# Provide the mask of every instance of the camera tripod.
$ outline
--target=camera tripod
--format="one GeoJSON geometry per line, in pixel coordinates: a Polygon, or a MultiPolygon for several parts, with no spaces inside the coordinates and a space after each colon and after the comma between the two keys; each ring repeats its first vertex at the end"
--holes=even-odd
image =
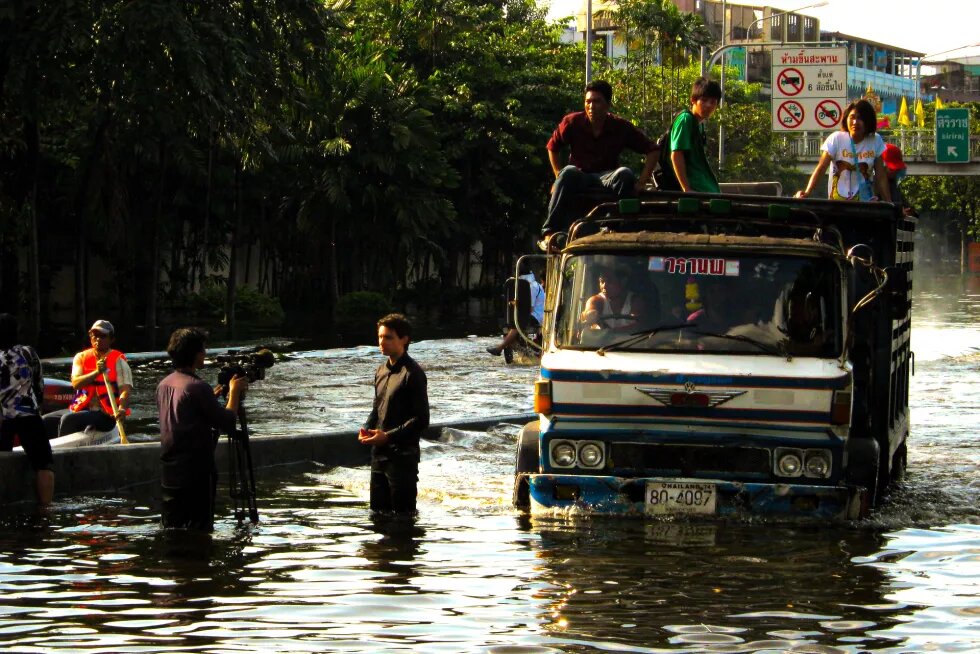
{"type": "Polygon", "coordinates": [[[240,429],[228,434],[229,490],[236,519],[240,523],[245,519],[246,511],[251,523],[257,523],[259,519],[257,509],[254,471],[249,442],[249,435],[245,408],[240,404],[238,414],[240,429]]]}

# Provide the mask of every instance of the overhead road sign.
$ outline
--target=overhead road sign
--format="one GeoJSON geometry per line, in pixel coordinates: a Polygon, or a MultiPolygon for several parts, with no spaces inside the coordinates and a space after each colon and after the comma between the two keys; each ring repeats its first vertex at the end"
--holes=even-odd
{"type": "Polygon", "coordinates": [[[772,130],[777,131],[824,131],[837,128],[844,108],[847,104],[847,48],[837,47],[821,48],[790,48],[774,49],[772,55],[772,130]]]}
{"type": "Polygon", "coordinates": [[[970,113],[968,108],[943,108],[936,110],[935,133],[936,157],[936,163],[970,163],[970,113]]]}

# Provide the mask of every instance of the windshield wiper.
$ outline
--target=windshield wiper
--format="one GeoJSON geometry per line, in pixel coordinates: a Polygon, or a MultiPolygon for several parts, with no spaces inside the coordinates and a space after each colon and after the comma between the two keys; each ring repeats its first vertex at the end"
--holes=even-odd
{"type": "Polygon", "coordinates": [[[779,341],[775,346],[744,335],[728,334],[700,331],[695,331],[694,333],[701,336],[707,336],[736,341],[750,344],[767,353],[786,357],[787,359],[792,358],[786,349],[784,341],[779,341]]]}
{"type": "Polygon", "coordinates": [[[678,324],[662,325],[656,327],[635,332],[629,337],[597,349],[596,353],[600,356],[604,355],[606,352],[633,344],[664,331],[670,331],[679,329],[696,327],[697,323],[686,322],[678,324]]]}

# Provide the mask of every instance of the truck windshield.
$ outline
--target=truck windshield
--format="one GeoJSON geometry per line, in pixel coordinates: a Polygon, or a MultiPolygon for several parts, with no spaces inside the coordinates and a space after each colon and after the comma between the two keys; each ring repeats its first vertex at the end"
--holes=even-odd
{"type": "Polygon", "coordinates": [[[588,254],[573,256],[564,261],[556,327],[557,344],[561,347],[591,350],[678,351],[836,357],[841,351],[841,272],[834,261],[817,257],[720,255],[716,252],[662,252],[635,254],[588,254]]]}

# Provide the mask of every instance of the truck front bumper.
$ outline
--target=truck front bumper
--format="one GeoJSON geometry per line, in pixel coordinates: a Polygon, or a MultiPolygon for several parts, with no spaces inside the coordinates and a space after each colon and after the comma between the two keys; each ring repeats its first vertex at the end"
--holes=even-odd
{"type": "Polygon", "coordinates": [[[713,516],[761,515],[811,517],[822,519],[856,519],[864,517],[870,509],[866,489],[854,486],[822,486],[802,484],[739,482],[709,479],[667,478],[623,478],[608,476],[534,474],[528,476],[532,513],[549,513],[555,510],[577,509],[587,513],[622,515],[674,515],[713,516]],[[715,496],[711,507],[655,507],[650,504],[648,491],[651,485],[687,485],[713,491],[715,496]]]}

